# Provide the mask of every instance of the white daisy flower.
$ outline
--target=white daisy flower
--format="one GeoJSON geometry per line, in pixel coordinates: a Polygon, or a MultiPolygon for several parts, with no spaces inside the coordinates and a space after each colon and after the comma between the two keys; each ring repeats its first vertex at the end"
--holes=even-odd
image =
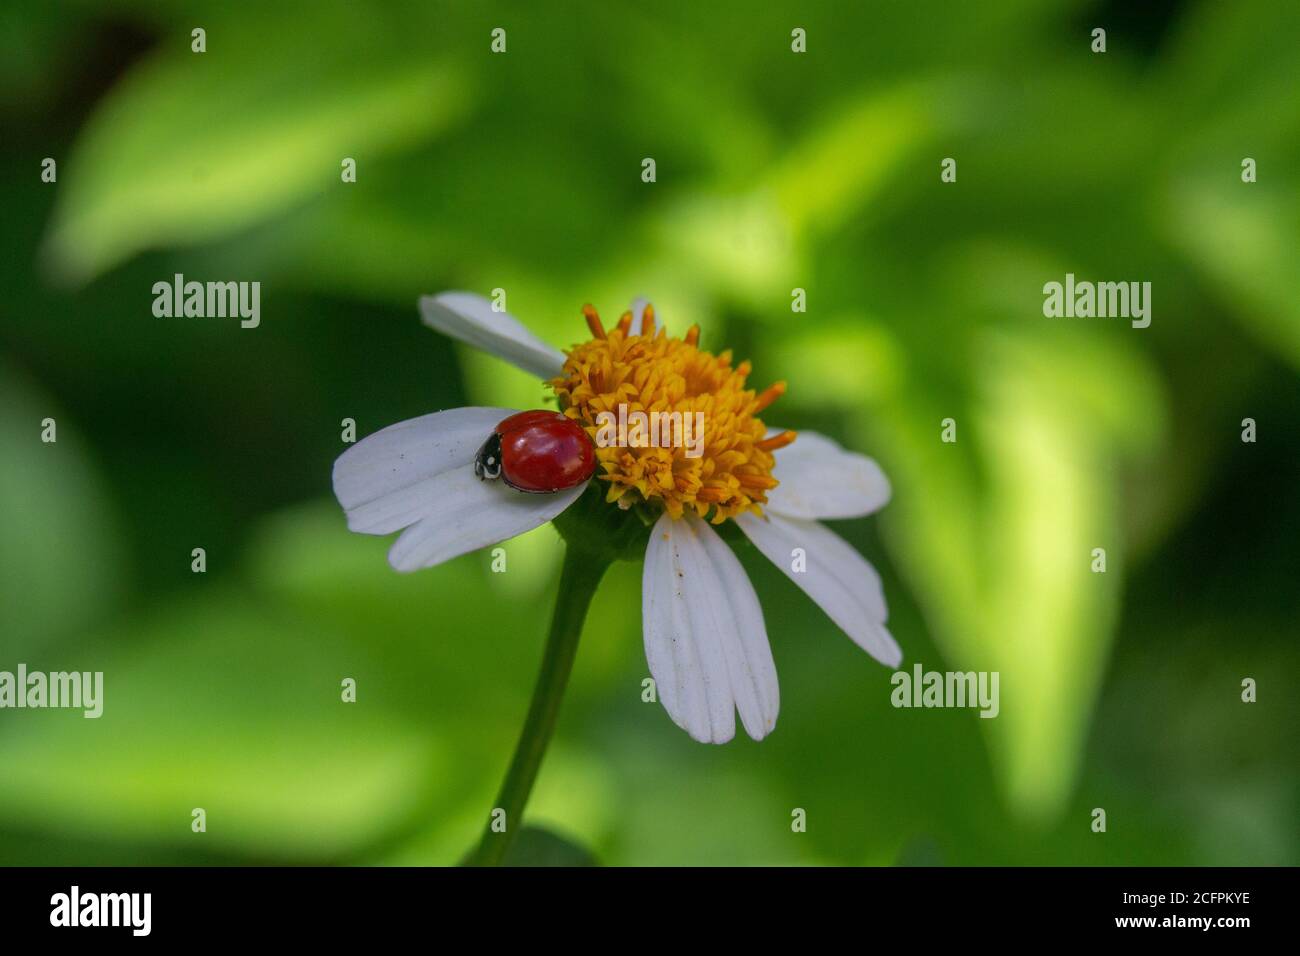
{"type": "Polygon", "coordinates": [[[723,744],[734,736],[736,711],[748,735],[759,741],[775,727],[779,706],[778,681],[758,597],[736,555],[713,528],[729,519],[857,644],[891,669],[901,663],[901,650],[885,627],[887,608],[879,576],[869,562],[819,521],[872,515],[890,500],[890,484],[876,463],[819,434],[766,428],[758,416],[786,390],[783,382],[759,392],[745,388],[749,362],[732,367],[729,351],[716,356],[698,348],[698,326],[676,339],[655,324],[653,308],[639,300],[608,333],[591,307],[584,310],[592,338],[564,353],[542,342],[510,314],[494,311],[486,298],[464,292],[448,292],[419,301],[424,322],[438,331],[491,353],[542,379],[555,391],[562,412],[595,439],[598,413],[618,408],[706,413],[702,454],[689,458],[682,447],[595,447],[595,476],[554,493],[526,493],[476,474],[476,457],[498,425],[517,410],[471,407],[438,412],[390,426],[362,440],[336,459],[333,487],[352,531],[380,535],[402,531],[388,554],[391,565],[402,573],[432,566],[523,533],[559,516],[595,481],[606,485],[606,503],[653,519],[644,558],[642,619],[647,662],[668,715],[695,740],[723,744]]]}

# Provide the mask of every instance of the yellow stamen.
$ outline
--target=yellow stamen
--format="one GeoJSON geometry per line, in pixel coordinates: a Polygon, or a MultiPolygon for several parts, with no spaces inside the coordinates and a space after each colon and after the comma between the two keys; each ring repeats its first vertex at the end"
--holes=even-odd
{"type": "Polygon", "coordinates": [[[797,433],[791,430],[784,431],[756,443],[756,447],[766,451],[772,451],[787,446],[793,442],[797,436],[797,433]]]}
{"type": "Polygon", "coordinates": [[[606,339],[606,334],[604,328],[596,309],[590,303],[583,306],[582,311],[592,335],[597,339],[606,339]]]}
{"type": "Polygon", "coordinates": [[[779,484],[771,475],[775,462],[772,452],[793,442],[796,433],[787,431],[770,437],[758,414],[786,390],[783,381],[758,394],[744,385],[751,367],[748,361],[733,366],[730,351],[715,355],[698,349],[699,327],[694,325],[679,339],[656,327],[653,306],[646,305],[640,334],[630,335],[632,316],[629,311],[606,336],[593,307],[582,309],[594,338],[569,350],[561,375],[550,382],[566,415],[580,423],[595,441],[599,478],[609,484],[606,500],[625,508],[638,504],[661,508],[677,519],[690,512],[718,523],[745,512],[760,513],[768,491],[779,484]],[[645,434],[636,445],[629,417],[636,412],[659,416],[663,431],[671,420],[677,430],[669,441],[660,430],[657,442],[645,434]],[[609,423],[618,419],[621,405],[629,428],[621,440],[609,423]],[[696,434],[697,412],[703,415],[703,432],[696,434]]]}
{"type": "Polygon", "coordinates": [[[787,387],[785,381],[778,381],[763,391],[756,399],[753,408],[754,413],[763,411],[785,393],[787,387]]]}

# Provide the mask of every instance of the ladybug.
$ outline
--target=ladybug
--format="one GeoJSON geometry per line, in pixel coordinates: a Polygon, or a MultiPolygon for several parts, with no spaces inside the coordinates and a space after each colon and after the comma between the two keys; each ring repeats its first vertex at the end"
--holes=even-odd
{"type": "Polygon", "coordinates": [[[477,453],[474,463],[475,475],[482,480],[500,479],[517,491],[540,494],[557,492],[583,483],[593,475],[596,465],[594,445],[586,432],[577,422],[557,412],[545,410],[519,412],[501,421],[477,453]]]}

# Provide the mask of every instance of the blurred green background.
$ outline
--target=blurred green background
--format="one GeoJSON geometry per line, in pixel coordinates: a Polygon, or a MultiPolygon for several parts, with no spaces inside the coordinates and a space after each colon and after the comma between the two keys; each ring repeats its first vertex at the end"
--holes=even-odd
{"type": "Polygon", "coordinates": [[[767,742],[696,745],[642,695],[639,565],[616,566],[599,593],[529,818],[609,864],[1295,864],[1300,861],[1297,729],[1300,361],[1300,5],[1280,2],[716,3],[260,3],[64,0],[0,8],[3,250],[0,350],[0,668],[104,670],[106,713],[0,710],[0,863],[454,863],[484,823],[525,709],[558,571],[559,538],[549,526],[508,545],[508,574],[489,574],[486,552],[407,577],[387,569],[386,541],[348,534],[329,487],[344,417],[362,433],[445,406],[541,404],[539,383],[422,328],[415,298],[447,288],[506,289],[510,311],[560,346],[579,340],[584,300],[613,316],[636,294],[648,294],[672,329],[700,322],[705,346],[753,358],[756,384],[789,380],[772,422],[824,431],[880,460],[896,497],[879,517],[835,526],[881,569],[905,666],[1001,672],[1001,716],[890,707],[890,672],[871,661],[753,549],[741,553],[763,602],[782,687],[782,717],[767,742]],[[1152,281],[1153,325],[1043,318],[1041,286],[1071,271],[1082,279],[1152,281]],[[153,317],[151,285],[178,272],[191,279],[261,281],[262,323],[153,317]],[[341,678],[358,680],[358,703],[340,703],[341,678]],[[58,444],[39,442],[44,417],[58,420],[58,444]],[[958,443],[938,441],[943,418],[957,419],[958,443]],[[206,548],[208,573],[190,573],[192,548],[206,548]],[[1108,549],[1107,573],[1090,572],[1092,548],[1108,549]],[[206,808],[207,833],[190,832],[191,808],[206,808]],[[957,158],[957,182],[940,183],[942,158],[957,158]],[[507,53],[489,52],[492,28],[507,30],[507,53]],[[1106,54],[1089,51],[1095,26],[1108,29],[1106,54]],[[807,54],[790,52],[792,28],[807,30],[807,54]],[[42,158],[57,159],[57,183],[40,182],[42,158]],[[1258,681],[1258,703],[1240,702],[1244,677],[1258,681]],[[1258,183],[1241,182],[1242,158],[1258,161],[1258,183]],[[343,157],[357,160],[357,182],[339,182],[343,157]],[[207,30],[207,53],[190,52],[192,28],[207,30]],[[793,288],[807,289],[808,312],[790,312],[793,288]],[[1258,421],[1258,443],[1239,440],[1245,417],[1258,421]],[[1107,810],[1107,833],[1091,832],[1092,808],[1107,810]],[[640,181],[645,156],[656,158],[658,182],[640,181]],[[792,809],[807,810],[807,833],[791,832],[792,809]]]}

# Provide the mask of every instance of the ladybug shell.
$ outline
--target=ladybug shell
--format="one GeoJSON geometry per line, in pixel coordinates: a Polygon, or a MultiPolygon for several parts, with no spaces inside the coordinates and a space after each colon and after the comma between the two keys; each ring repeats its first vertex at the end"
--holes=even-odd
{"type": "Polygon", "coordinates": [[[581,426],[558,412],[543,410],[523,411],[498,423],[494,435],[500,442],[501,477],[507,485],[519,491],[533,493],[549,493],[573,487],[588,480],[595,471],[596,459],[592,441],[581,426]]]}

